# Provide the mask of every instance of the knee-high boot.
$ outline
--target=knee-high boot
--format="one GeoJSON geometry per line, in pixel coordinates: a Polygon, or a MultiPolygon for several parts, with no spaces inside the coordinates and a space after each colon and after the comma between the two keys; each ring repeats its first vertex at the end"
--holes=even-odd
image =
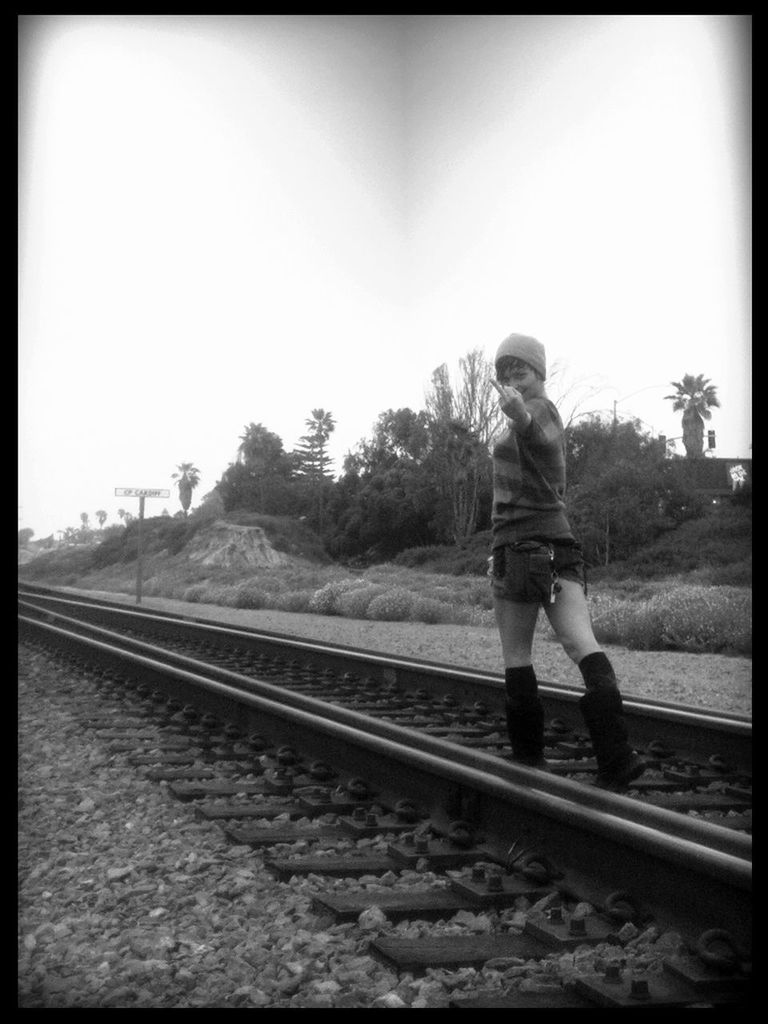
{"type": "Polygon", "coordinates": [[[589,732],[598,768],[597,785],[603,788],[622,788],[642,774],[646,766],[629,744],[627,729],[623,718],[622,699],[610,661],[603,652],[596,652],[585,657],[579,664],[587,690],[586,694],[580,699],[581,711],[589,732]]]}
{"type": "Polygon", "coordinates": [[[507,730],[512,748],[514,761],[531,767],[544,767],[544,711],[538,696],[537,680],[532,665],[505,669],[507,730]]]}

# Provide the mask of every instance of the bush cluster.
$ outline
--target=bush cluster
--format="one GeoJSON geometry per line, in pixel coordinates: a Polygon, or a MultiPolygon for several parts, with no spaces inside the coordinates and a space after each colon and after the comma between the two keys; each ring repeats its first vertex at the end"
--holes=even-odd
{"type": "Polygon", "coordinates": [[[432,624],[449,624],[456,623],[457,617],[457,609],[452,605],[437,599],[426,597],[416,597],[413,601],[411,611],[412,620],[432,624]]]}
{"type": "Polygon", "coordinates": [[[414,598],[411,592],[403,588],[395,588],[384,593],[373,599],[368,606],[366,614],[367,619],[383,621],[408,621],[411,617],[414,598]]]}
{"type": "Polygon", "coordinates": [[[482,575],[486,572],[487,561],[492,539],[490,531],[481,531],[457,545],[435,545],[405,549],[393,559],[393,565],[411,568],[427,568],[431,572],[453,576],[482,575]]]}
{"type": "Polygon", "coordinates": [[[640,650],[677,650],[690,652],[733,653],[748,656],[752,654],[752,608],[751,593],[741,588],[702,586],[679,583],[641,600],[627,600],[610,593],[590,596],[590,608],[596,638],[602,643],[613,643],[640,650]]]}
{"type": "Polygon", "coordinates": [[[309,604],[309,611],[315,614],[326,615],[333,615],[338,614],[338,601],[345,588],[342,582],[338,580],[331,580],[314,593],[311,598],[309,604]]]}
{"type": "Polygon", "coordinates": [[[750,586],[752,579],[751,557],[752,539],[752,510],[733,506],[723,506],[712,510],[697,518],[686,521],[637,552],[629,559],[606,566],[596,566],[590,569],[590,578],[597,580],[612,580],[636,577],[646,580],[656,580],[682,574],[701,574],[701,581],[719,585],[750,586]]]}
{"type": "Polygon", "coordinates": [[[271,596],[262,584],[249,580],[234,587],[232,596],[233,606],[237,608],[257,609],[269,607],[271,603],[271,596]]]}
{"type": "Polygon", "coordinates": [[[347,590],[340,594],[337,604],[338,614],[350,618],[363,619],[367,617],[368,609],[373,600],[385,593],[385,588],[380,585],[368,584],[363,581],[362,585],[347,590]]]}
{"type": "Polygon", "coordinates": [[[312,592],[308,590],[291,590],[275,595],[273,607],[277,610],[282,611],[301,613],[308,612],[310,603],[312,596],[312,592]]]}

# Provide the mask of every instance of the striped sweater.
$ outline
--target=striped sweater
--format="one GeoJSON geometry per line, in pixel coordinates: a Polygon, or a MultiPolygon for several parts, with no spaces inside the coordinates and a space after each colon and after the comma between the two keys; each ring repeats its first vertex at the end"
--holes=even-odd
{"type": "Polygon", "coordinates": [[[532,418],[527,428],[521,432],[513,427],[505,432],[493,448],[493,504],[492,517],[493,547],[535,537],[549,540],[574,538],[566,516],[564,499],[566,482],[565,463],[564,428],[556,406],[544,396],[526,401],[526,408],[532,418]]]}

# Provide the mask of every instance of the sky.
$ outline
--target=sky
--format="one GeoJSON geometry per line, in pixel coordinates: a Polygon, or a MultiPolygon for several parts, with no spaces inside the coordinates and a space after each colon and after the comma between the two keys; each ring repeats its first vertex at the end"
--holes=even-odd
{"type": "Polygon", "coordinates": [[[169,489],[169,499],[146,499],[146,516],[180,509],[172,475],[184,461],[201,471],[193,509],[234,460],[246,425],[259,422],[294,449],[314,408],[330,411],[337,425],[329,443],[335,472],[386,409],[422,409],[433,371],[444,362],[455,379],[461,358],[478,347],[489,359],[509,332],[534,334],[547,348],[550,393],[569,417],[590,412],[638,418],[649,433],[680,437],[681,421],[665,398],[685,373],[710,378],[721,402],[705,427],[716,430],[716,456],[751,459],[751,17],[730,15],[22,15],[19,19],[19,524],[40,539],[105,510],[112,525],[120,508],[138,514],[138,498],[115,497],[115,488],[169,489]]]}

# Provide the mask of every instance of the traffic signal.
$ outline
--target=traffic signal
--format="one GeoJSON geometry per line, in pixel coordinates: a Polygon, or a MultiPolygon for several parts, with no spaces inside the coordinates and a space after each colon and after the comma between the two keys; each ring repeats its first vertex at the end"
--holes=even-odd
{"type": "Polygon", "coordinates": [[[715,430],[708,430],[708,449],[712,450],[716,448],[715,430]]]}

